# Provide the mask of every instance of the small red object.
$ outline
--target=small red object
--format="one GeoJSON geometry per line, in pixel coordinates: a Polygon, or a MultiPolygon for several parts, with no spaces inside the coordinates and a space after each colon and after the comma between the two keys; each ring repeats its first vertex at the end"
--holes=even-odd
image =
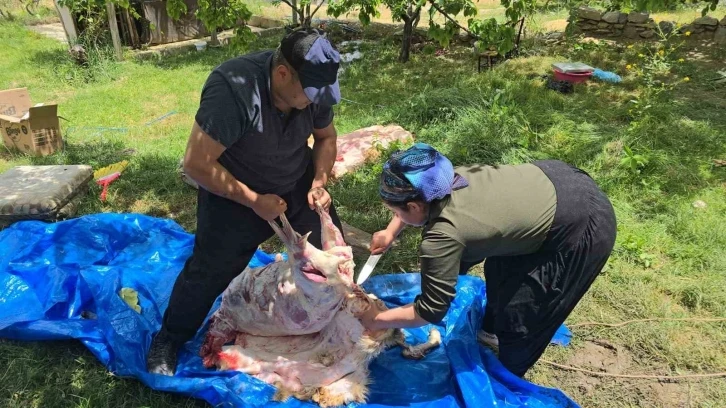
{"type": "Polygon", "coordinates": [[[553,69],[554,73],[554,78],[559,81],[565,81],[573,83],[581,83],[586,81],[592,76],[592,72],[571,73],[567,73],[560,71],[556,69],[553,69]]]}
{"type": "Polygon", "coordinates": [[[106,176],[105,176],[95,181],[98,185],[103,187],[103,189],[100,197],[101,201],[106,201],[106,198],[108,187],[111,183],[120,177],[121,172],[116,172],[106,176]]]}

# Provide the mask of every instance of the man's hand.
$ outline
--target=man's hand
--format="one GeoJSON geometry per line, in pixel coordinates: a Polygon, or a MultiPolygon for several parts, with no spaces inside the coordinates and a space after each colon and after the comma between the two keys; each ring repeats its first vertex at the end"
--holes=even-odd
{"type": "Polygon", "coordinates": [[[308,198],[308,203],[311,210],[315,210],[315,202],[318,201],[327,212],[332,202],[331,197],[327,191],[327,190],[322,187],[314,187],[309,190],[307,198],[308,198]]]}
{"type": "Polygon", "coordinates": [[[282,198],[274,194],[265,194],[263,195],[259,195],[253,203],[252,208],[257,215],[267,221],[272,221],[287,210],[287,204],[282,198]]]}
{"type": "Polygon", "coordinates": [[[371,240],[370,247],[371,254],[375,255],[383,253],[389,249],[395,239],[393,233],[386,229],[374,233],[371,240]]]}
{"type": "Polygon", "coordinates": [[[322,129],[314,129],[313,134],[314,140],[312,156],[315,169],[315,173],[311,188],[308,194],[308,203],[311,210],[315,210],[315,200],[319,201],[323,208],[327,211],[330,206],[332,201],[330,195],[325,189],[334,164],[337,156],[337,133],[333,124],[331,122],[328,126],[322,129]]]}

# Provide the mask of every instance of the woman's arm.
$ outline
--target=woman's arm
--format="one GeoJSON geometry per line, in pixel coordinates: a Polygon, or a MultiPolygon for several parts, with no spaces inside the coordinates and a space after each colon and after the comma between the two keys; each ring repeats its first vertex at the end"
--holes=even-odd
{"type": "Polygon", "coordinates": [[[371,240],[370,249],[372,255],[376,255],[381,254],[388,250],[394,241],[402,231],[406,225],[397,215],[394,215],[386,229],[378,232],[374,233],[371,240]]]}
{"type": "Polygon", "coordinates": [[[360,317],[363,324],[369,330],[374,331],[395,328],[414,328],[423,326],[429,323],[418,315],[415,311],[413,303],[381,312],[373,308],[360,317]]]}
{"type": "Polygon", "coordinates": [[[420,248],[421,278],[421,294],[410,304],[380,312],[376,310],[369,311],[360,318],[365,326],[371,330],[378,330],[390,328],[411,328],[418,327],[431,323],[436,324],[440,322],[446,314],[455,295],[462,255],[465,248],[463,244],[444,234],[431,231],[425,234],[420,248]]]}

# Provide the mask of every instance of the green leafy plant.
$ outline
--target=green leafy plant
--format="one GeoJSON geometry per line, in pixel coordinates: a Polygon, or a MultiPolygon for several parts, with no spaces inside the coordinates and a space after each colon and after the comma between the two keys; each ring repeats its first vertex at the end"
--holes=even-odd
{"type": "MultiPolygon", "coordinates": [[[[234,46],[246,43],[253,38],[253,32],[243,23],[240,25],[237,23],[247,21],[252,17],[252,13],[244,2],[240,0],[199,0],[197,9],[195,14],[202,22],[210,33],[211,41],[211,45],[215,46],[219,45],[217,29],[235,26],[235,35],[231,40],[234,46]]],[[[177,20],[188,13],[188,9],[183,0],[167,0],[166,6],[167,12],[172,19],[177,20]]]]}
{"type": "Polygon", "coordinates": [[[648,164],[649,160],[645,155],[633,153],[632,149],[627,146],[623,146],[624,151],[626,156],[620,160],[620,164],[629,168],[633,173],[640,174],[641,170],[648,164]]]}
{"type": "Polygon", "coordinates": [[[166,3],[167,14],[174,20],[178,20],[188,12],[188,9],[185,2],[182,0],[167,0],[166,3]]]}
{"type": "MultiPolygon", "coordinates": [[[[212,46],[220,45],[216,34],[218,29],[237,25],[239,20],[246,21],[250,19],[252,15],[251,11],[247,7],[241,0],[199,0],[196,15],[210,32],[212,46]]],[[[239,36],[250,31],[249,27],[243,25],[236,28],[237,34],[239,36]]]]}
{"type": "Polygon", "coordinates": [[[656,256],[647,252],[644,248],[647,240],[644,237],[631,234],[626,236],[618,248],[618,252],[627,259],[646,268],[652,267],[656,258],[656,256]]]}

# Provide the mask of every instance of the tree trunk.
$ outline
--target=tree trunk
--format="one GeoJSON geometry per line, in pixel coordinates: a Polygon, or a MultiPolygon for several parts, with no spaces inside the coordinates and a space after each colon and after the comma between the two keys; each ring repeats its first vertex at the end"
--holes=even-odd
{"type": "Polygon", "coordinates": [[[210,45],[214,47],[219,45],[219,42],[217,36],[217,32],[216,27],[215,27],[211,29],[211,38],[210,45]]]}
{"type": "Polygon", "coordinates": [[[414,11],[412,2],[409,2],[406,14],[402,16],[404,23],[404,27],[402,44],[399,56],[399,61],[404,63],[408,61],[410,56],[410,51],[413,32],[419,22],[420,18],[421,6],[418,6],[414,11]]]}
{"type": "Polygon", "coordinates": [[[311,22],[312,18],[311,13],[310,3],[308,3],[308,4],[303,10],[303,14],[304,18],[303,27],[306,28],[310,28],[311,26],[311,22]]]}
{"type": "Polygon", "coordinates": [[[298,14],[299,23],[301,27],[306,27],[305,15],[303,6],[300,6],[296,11],[298,14]]]}
{"type": "Polygon", "coordinates": [[[413,20],[409,17],[404,18],[404,26],[402,43],[400,52],[399,57],[399,61],[403,63],[407,62],[409,60],[411,43],[413,31],[413,20]]]}
{"type": "Polygon", "coordinates": [[[310,28],[311,26],[311,17],[309,14],[309,9],[306,13],[305,9],[302,9],[302,15],[304,16],[301,21],[301,26],[304,28],[310,28]]]}
{"type": "Polygon", "coordinates": [[[291,0],[292,8],[292,13],[293,25],[297,25],[298,23],[297,3],[297,0],[291,0]]]}

